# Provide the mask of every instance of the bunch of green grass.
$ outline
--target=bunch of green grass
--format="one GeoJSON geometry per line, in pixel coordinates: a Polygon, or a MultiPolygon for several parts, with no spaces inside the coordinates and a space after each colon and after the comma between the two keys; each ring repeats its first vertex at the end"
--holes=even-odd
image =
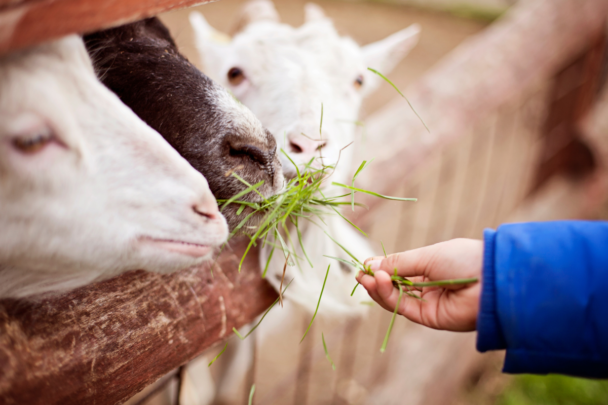
{"type": "MultiPolygon", "coordinates": [[[[314,223],[313,218],[323,220],[323,216],[329,213],[337,214],[365,236],[365,232],[341,214],[337,208],[349,204],[341,199],[350,195],[350,204],[353,211],[355,206],[355,193],[360,192],[384,199],[402,201],[414,201],[418,199],[392,197],[355,187],[355,179],[371,161],[364,161],[355,172],[350,186],[332,181],[332,186],[348,189],[349,193],[326,197],[320,188],[335,171],[335,165],[325,165],[321,156],[321,168],[312,168],[316,158],[312,158],[301,170],[283,149],[280,150],[294,166],[297,176],[289,180],[283,192],[267,198],[257,190],[265,181],[252,185],[235,173],[231,174],[248,187],[228,200],[219,200],[222,209],[233,203],[240,205],[236,215],[242,215],[247,207],[248,213],[232,232],[229,238],[240,232],[250,235],[250,241],[239,264],[239,272],[250,249],[260,241],[264,245],[272,242],[272,248],[261,277],[265,277],[270,262],[277,246],[282,250],[287,262],[291,252],[298,266],[300,258],[295,254],[294,242],[288,229],[289,224],[293,225],[297,233],[297,239],[307,261],[313,267],[303,245],[299,222],[303,220],[308,220],[314,223]],[[265,216],[257,228],[249,229],[246,225],[250,219],[260,214],[265,216]],[[262,201],[255,203],[240,200],[238,199],[252,192],[258,193],[262,201]],[[279,245],[268,240],[270,234],[279,245]]],[[[387,82],[404,98],[428,131],[429,129],[404,94],[386,76],[374,69],[367,68],[387,82]]],[[[321,104],[321,115],[318,135],[322,138],[323,116],[323,104],[321,104]]],[[[362,264],[341,245],[328,235],[335,242],[360,265],[362,264]]]]}
{"type": "MultiPolygon", "coordinates": [[[[455,285],[464,285],[477,282],[478,278],[470,278],[446,280],[423,282],[414,282],[397,274],[397,270],[395,267],[391,280],[394,286],[399,292],[398,299],[386,334],[380,350],[383,354],[386,349],[391,332],[393,327],[403,294],[419,300],[424,300],[421,295],[417,295],[414,291],[420,292],[422,287],[437,287],[455,285]]],[[[348,261],[340,258],[327,256],[328,257],[342,262],[357,268],[365,274],[375,277],[375,273],[370,266],[362,263],[353,255],[341,246],[351,257],[353,261],[348,261]]],[[[382,242],[381,243],[385,258],[387,258],[386,251],[382,242]]],[[[358,281],[351,294],[351,297],[359,285],[358,281]]]]}
{"type": "Polygon", "coordinates": [[[355,179],[367,165],[367,161],[363,162],[353,177],[351,186],[332,181],[331,186],[348,189],[350,193],[327,196],[323,193],[322,186],[335,171],[335,166],[321,164],[320,168],[314,168],[313,163],[317,158],[313,158],[301,168],[297,166],[285,151],[281,150],[294,166],[296,171],[296,176],[289,181],[282,192],[270,197],[266,197],[257,190],[264,182],[251,185],[235,173],[231,174],[247,186],[244,190],[227,200],[219,200],[222,209],[231,204],[241,205],[237,211],[237,215],[244,215],[243,219],[232,232],[230,238],[240,232],[250,236],[250,241],[239,264],[239,271],[250,249],[259,243],[263,245],[269,244],[272,248],[261,277],[265,277],[268,267],[276,248],[282,250],[287,261],[288,256],[294,257],[297,264],[301,258],[295,254],[295,241],[296,237],[292,237],[288,227],[293,224],[299,245],[309,265],[313,266],[302,243],[302,238],[300,227],[301,221],[308,221],[318,226],[316,219],[322,220],[327,215],[338,215],[367,237],[367,234],[339,212],[338,207],[345,205],[351,205],[352,209],[360,204],[355,202],[355,192],[363,193],[384,199],[402,201],[416,201],[416,198],[403,198],[387,196],[359,188],[354,186],[355,179]],[[253,191],[261,197],[261,202],[251,202],[239,200],[243,196],[253,191]],[[263,218],[258,226],[252,228],[245,226],[252,217],[261,214],[263,218]],[[350,195],[350,201],[343,200],[350,195]],[[249,209],[245,215],[245,207],[249,209]]]}
{"type": "MultiPolygon", "coordinates": [[[[355,173],[350,186],[335,182],[330,185],[349,190],[348,194],[340,194],[327,197],[322,190],[322,186],[335,171],[336,165],[325,165],[321,156],[321,168],[314,168],[313,164],[317,158],[313,158],[300,169],[282,148],[281,151],[293,165],[296,171],[296,177],[292,178],[281,193],[267,198],[257,190],[265,181],[251,185],[235,173],[231,174],[248,187],[228,200],[218,200],[222,210],[230,204],[240,205],[236,215],[242,215],[248,207],[248,212],[230,235],[229,239],[240,232],[250,236],[250,241],[239,263],[239,272],[250,249],[261,242],[263,247],[268,243],[272,248],[262,274],[264,278],[270,262],[277,246],[283,251],[287,266],[290,257],[294,257],[299,267],[299,258],[295,253],[295,244],[288,227],[292,224],[296,231],[299,244],[306,259],[312,268],[312,263],[305,250],[299,225],[302,221],[306,220],[318,226],[314,219],[322,220],[326,214],[337,214],[365,236],[365,232],[340,213],[339,208],[343,205],[350,205],[353,211],[355,206],[362,206],[355,202],[355,193],[359,192],[383,199],[401,201],[417,201],[417,198],[404,198],[387,196],[367,190],[355,187],[355,180],[371,161],[363,161],[355,173]],[[261,202],[249,202],[238,199],[252,192],[257,193],[261,198],[261,202]],[[261,214],[263,218],[259,226],[250,228],[246,225],[252,217],[261,214]],[[280,244],[267,240],[270,235],[280,244]],[[350,197],[350,201],[343,201],[345,197],[350,197]]],[[[403,293],[417,299],[423,299],[413,292],[423,287],[429,287],[476,283],[477,278],[447,280],[428,282],[414,282],[398,275],[396,268],[391,278],[393,284],[399,291],[399,298],[380,352],[385,351],[403,293]]],[[[370,267],[365,265],[345,247],[324,230],[327,236],[350,257],[352,261],[330,256],[325,256],[353,266],[368,275],[376,276],[370,267]]],[[[428,131],[431,132],[405,95],[385,76],[372,68],[367,68],[386,81],[404,98],[428,131]]],[[[328,267],[315,312],[300,342],[304,340],[314,321],[320,304],[329,271],[328,267]]],[[[279,291],[279,297],[265,313],[257,324],[244,337],[234,328],[232,328],[239,338],[244,339],[256,329],[267,314],[282,298],[283,291],[279,291]]],[[[323,335],[322,337],[326,356],[335,370],[335,365],[329,356],[323,335]]],[[[321,105],[321,119],[318,135],[322,135],[323,115],[323,105],[321,105]]],[[[357,282],[350,296],[352,296],[359,284],[357,282]]],[[[382,244],[385,257],[386,252],[382,244]]]]}

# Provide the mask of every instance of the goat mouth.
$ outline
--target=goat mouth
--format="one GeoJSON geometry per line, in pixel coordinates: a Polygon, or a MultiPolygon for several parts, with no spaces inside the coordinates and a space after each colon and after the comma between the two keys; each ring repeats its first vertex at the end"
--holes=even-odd
{"type": "Polygon", "coordinates": [[[147,237],[144,237],[139,239],[146,244],[150,244],[157,248],[197,258],[203,257],[209,254],[213,248],[209,246],[200,244],[170,239],[159,239],[147,237]]]}

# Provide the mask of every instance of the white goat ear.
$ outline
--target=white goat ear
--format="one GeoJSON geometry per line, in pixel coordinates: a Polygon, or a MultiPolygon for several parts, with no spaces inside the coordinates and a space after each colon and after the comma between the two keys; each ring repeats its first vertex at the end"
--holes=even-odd
{"type": "Polygon", "coordinates": [[[240,30],[252,23],[262,21],[279,22],[280,18],[272,0],[249,0],[242,8],[237,24],[238,30],[240,30]]]}
{"type": "Polygon", "coordinates": [[[192,27],[195,33],[197,44],[199,44],[199,41],[212,42],[223,44],[231,42],[231,37],[215,29],[209,24],[201,13],[194,11],[189,14],[189,19],[192,27]]]}
{"type": "MultiPolygon", "coordinates": [[[[407,28],[397,32],[384,39],[362,47],[363,56],[366,67],[370,67],[380,72],[385,75],[391,72],[394,68],[411,50],[418,42],[420,31],[420,26],[416,23],[407,28]]],[[[370,71],[366,71],[365,76],[365,93],[368,93],[376,88],[379,84],[381,79],[370,71]]]]}
{"type": "Polygon", "coordinates": [[[213,79],[218,80],[220,79],[214,76],[216,65],[223,57],[229,46],[231,39],[229,36],[214,29],[206,20],[203,15],[197,12],[190,12],[189,19],[195,35],[195,45],[199,55],[199,59],[203,67],[203,71],[213,79]]]}
{"type": "Polygon", "coordinates": [[[327,17],[323,9],[318,5],[314,3],[305,3],[305,23],[317,21],[326,19],[327,17]]]}

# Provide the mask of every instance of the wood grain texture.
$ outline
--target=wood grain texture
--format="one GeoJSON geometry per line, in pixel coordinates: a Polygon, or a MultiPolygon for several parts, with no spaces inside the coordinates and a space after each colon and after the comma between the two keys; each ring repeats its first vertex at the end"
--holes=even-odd
{"type": "Polygon", "coordinates": [[[0,0],[0,54],[26,47],[74,33],[86,33],[123,24],[152,16],[168,10],[205,3],[212,0],[58,0],[0,0]]]}
{"type": "MultiPolygon", "coordinates": [[[[482,120],[503,106],[519,98],[536,85],[550,79],[600,35],[605,28],[608,5],[608,0],[534,0],[515,4],[506,15],[483,32],[464,42],[426,74],[422,79],[408,88],[405,94],[430,129],[429,134],[404,99],[398,99],[382,110],[366,119],[366,132],[374,137],[374,142],[366,145],[365,158],[376,157],[375,163],[357,177],[358,185],[387,195],[406,180],[440,148],[453,143],[464,136],[482,120]],[[386,144],[390,144],[391,148],[382,148],[386,144]]],[[[363,223],[369,221],[364,218],[380,200],[361,195],[360,200],[371,208],[363,212],[358,219],[363,223]]]]}
{"type": "Polygon", "coordinates": [[[232,333],[232,327],[239,327],[250,322],[278,297],[270,285],[260,277],[257,252],[250,252],[240,275],[236,269],[245,245],[237,242],[233,251],[223,253],[213,267],[213,277],[210,264],[168,275],[162,275],[139,271],[130,272],[116,278],[84,287],[64,295],[35,301],[0,300],[0,404],[62,404],[112,404],[121,403],[170,371],[192,359],[209,347],[228,338],[232,333]]]}

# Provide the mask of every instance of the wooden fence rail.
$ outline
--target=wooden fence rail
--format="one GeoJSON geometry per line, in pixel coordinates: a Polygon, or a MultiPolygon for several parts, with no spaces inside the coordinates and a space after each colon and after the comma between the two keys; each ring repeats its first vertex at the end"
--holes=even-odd
{"type": "MultiPolygon", "coordinates": [[[[230,329],[250,322],[277,297],[273,290],[259,275],[257,256],[251,253],[241,275],[235,269],[243,247],[240,243],[219,258],[212,277],[208,266],[163,276],[142,272],[134,272],[57,297],[32,302],[0,300],[0,404],[119,404],[141,389],[231,334],[230,329]]],[[[407,193],[419,198],[420,211],[393,216],[374,200],[366,201],[373,209],[356,219],[365,229],[389,220],[403,228],[415,223],[425,232],[408,232],[419,239],[407,245],[400,245],[401,235],[393,234],[392,247],[406,248],[433,240],[419,235],[449,235],[443,228],[451,221],[431,221],[435,213],[451,211],[427,201],[449,201],[441,192],[442,173],[455,173],[435,158],[456,143],[482,146],[469,148],[458,158],[467,164],[459,184],[465,180],[473,186],[498,183],[488,169],[485,145],[499,158],[503,147],[533,153],[528,140],[540,135],[542,120],[536,118],[515,132],[496,133],[487,129],[501,120],[509,124],[527,115],[540,101],[541,107],[557,73],[597,40],[605,28],[608,0],[535,0],[516,6],[508,16],[452,53],[406,93],[432,131],[429,135],[403,101],[398,101],[367,121],[367,132],[376,139],[366,146],[366,158],[376,156],[376,162],[358,180],[362,187],[386,194],[407,193]],[[483,182],[477,183],[476,173],[488,173],[483,182]],[[413,176],[422,188],[414,189],[413,176]]],[[[395,393],[395,387],[406,393],[412,404],[445,403],[457,384],[457,379],[438,390],[431,383],[450,363],[454,368],[466,363],[472,348],[471,337],[440,334],[408,325],[396,325],[395,334],[403,333],[404,339],[393,347],[389,366],[376,367],[377,345],[369,345],[369,334],[375,330],[381,339],[389,313],[372,312],[375,316],[343,326],[350,338],[335,343],[334,350],[349,354],[358,353],[357,366],[338,368],[343,371],[324,374],[323,388],[333,378],[337,397],[342,385],[356,382],[369,392],[368,401],[386,404],[397,403],[404,397],[395,393]],[[416,369],[416,378],[403,378],[409,365],[424,362],[431,366],[416,369]],[[433,363],[419,357],[438,348],[442,350],[433,363]],[[337,374],[350,372],[339,380],[337,374]]],[[[86,1],[82,0],[0,0],[0,53],[72,32],[88,31],[148,16],[170,8],[202,2],[165,0],[86,1]]],[[[288,373],[280,379],[311,393],[309,404],[321,396],[331,398],[311,376],[319,374],[316,361],[303,349],[295,358],[310,358],[308,371],[288,373]]],[[[501,204],[501,196],[485,186],[474,214],[493,211],[501,204]]],[[[260,383],[260,394],[280,402],[283,385],[260,383]]],[[[268,342],[257,352],[269,355],[253,366],[260,369],[267,367],[276,348],[268,342]]],[[[457,213],[473,210],[461,204],[457,213]]],[[[514,183],[525,184],[524,173],[514,183]]],[[[462,375],[460,367],[450,375],[462,375]]],[[[262,373],[277,381],[274,373],[262,373]]],[[[536,155],[530,154],[530,169],[536,155]]],[[[506,212],[494,218],[505,220],[506,212]]],[[[523,201],[524,192],[515,203],[523,201]]]]}
{"type": "Polygon", "coordinates": [[[249,253],[241,273],[236,270],[245,245],[237,242],[233,251],[223,253],[214,265],[210,264],[169,275],[161,275],[141,271],[131,272],[110,280],[84,287],[64,295],[35,301],[0,300],[0,404],[53,405],[112,404],[121,403],[178,366],[187,362],[212,345],[228,338],[232,334],[232,328],[244,326],[270,306],[277,296],[271,286],[260,277],[257,252],[249,253]]]}
{"type": "Polygon", "coordinates": [[[123,24],[152,16],[168,10],[206,3],[212,0],[96,0],[92,1],[80,0],[0,0],[0,55],[12,51],[73,33],[86,33],[123,24]]]}

